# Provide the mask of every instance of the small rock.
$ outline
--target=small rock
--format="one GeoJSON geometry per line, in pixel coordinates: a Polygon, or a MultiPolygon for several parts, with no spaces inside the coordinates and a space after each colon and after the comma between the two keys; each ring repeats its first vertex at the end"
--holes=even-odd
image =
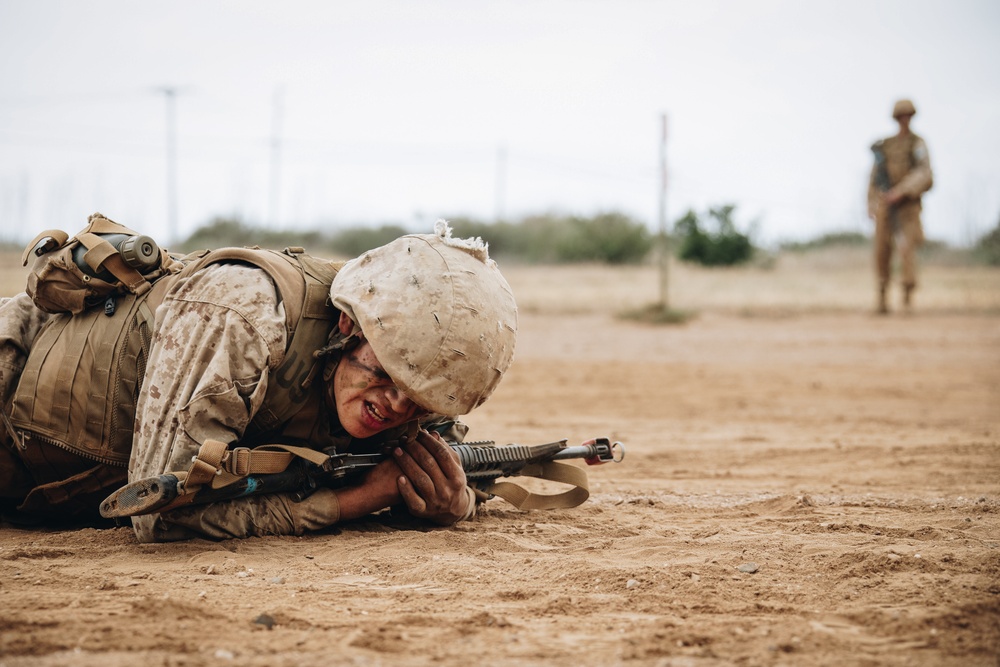
{"type": "Polygon", "coordinates": [[[211,575],[215,573],[215,564],[210,564],[206,567],[205,572],[206,574],[211,575]]]}
{"type": "Polygon", "coordinates": [[[759,565],[753,562],[750,562],[739,565],[737,568],[740,572],[747,573],[756,573],[759,569],[759,565]]]}
{"type": "Polygon", "coordinates": [[[262,626],[269,630],[271,630],[276,623],[275,619],[271,616],[267,614],[260,614],[254,621],[255,624],[262,626]]]}
{"type": "Polygon", "coordinates": [[[635,579],[629,579],[626,584],[626,589],[631,589],[639,586],[639,582],[635,579]]]}
{"type": "Polygon", "coordinates": [[[279,584],[284,584],[285,582],[285,578],[280,576],[279,576],[269,579],[270,583],[279,584]]]}
{"type": "Polygon", "coordinates": [[[214,654],[215,658],[219,659],[228,660],[233,660],[235,656],[234,656],[233,652],[223,649],[219,649],[214,654]]]}

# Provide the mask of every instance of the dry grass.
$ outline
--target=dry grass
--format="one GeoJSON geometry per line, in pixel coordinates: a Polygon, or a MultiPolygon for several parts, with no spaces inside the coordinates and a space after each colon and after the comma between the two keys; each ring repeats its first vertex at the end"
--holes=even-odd
{"type": "MultiPolygon", "coordinates": [[[[669,268],[669,307],[685,313],[715,311],[756,316],[772,316],[806,313],[866,311],[874,305],[874,281],[867,248],[843,248],[801,253],[783,254],[770,267],[707,268],[675,263],[669,268]]],[[[617,314],[641,309],[659,301],[659,273],[654,266],[614,267],[599,265],[547,266],[503,265],[503,270],[513,288],[522,312],[564,314],[610,311],[617,314]]],[[[978,266],[934,264],[923,265],[916,307],[923,313],[1000,314],[1000,269],[978,266]]],[[[0,297],[23,291],[27,269],[21,266],[18,252],[0,252],[0,297]]]]}
{"type": "MultiPolygon", "coordinates": [[[[874,278],[866,249],[840,249],[833,251],[781,255],[771,267],[706,268],[685,264],[673,264],[668,271],[669,307],[684,312],[718,311],[748,315],[776,315],[802,313],[865,311],[874,307],[874,278]]],[[[655,267],[613,267],[591,266],[504,268],[522,311],[544,313],[580,313],[607,310],[617,313],[640,309],[659,301],[659,273],[655,267]]],[[[976,313],[1000,314],[1000,269],[976,266],[947,266],[934,264],[923,267],[915,305],[923,312],[976,313]]]]}

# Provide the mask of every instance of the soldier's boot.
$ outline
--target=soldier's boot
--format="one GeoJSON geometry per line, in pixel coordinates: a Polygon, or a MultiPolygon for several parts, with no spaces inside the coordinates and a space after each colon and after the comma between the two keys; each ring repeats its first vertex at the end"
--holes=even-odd
{"type": "Polygon", "coordinates": [[[906,312],[911,312],[912,306],[913,296],[912,296],[916,285],[904,285],[903,296],[903,307],[906,312]]]}
{"type": "Polygon", "coordinates": [[[876,310],[877,314],[884,315],[889,313],[887,298],[887,286],[881,284],[878,295],[878,302],[876,310]]]}

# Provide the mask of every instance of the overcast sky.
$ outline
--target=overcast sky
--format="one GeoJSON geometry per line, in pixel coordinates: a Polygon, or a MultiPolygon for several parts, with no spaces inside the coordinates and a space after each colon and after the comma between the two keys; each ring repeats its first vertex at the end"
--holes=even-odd
{"type": "Polygon", "coordinates": [[[873,140],[896,131],[890,112],[895,98],[911,97],[919,110],[912,127],[928,142],[937,185],[924,201],[927,235],[956,244],[967,243],[1000,221],[1000,4],[994,1],[842,0],[644,1],[304,0],[258,1],[174,0],[167,2],[0,0],[0,240],[26,241],[47,227],[78,231],[93,210],[165,240],[170,238],[167,88],[175,89],[178,235],[186,235],[216,215],[236,215],[251,223],[301,228],[391,223],[426,231],[437,217],[512,218],[548,210],[585,215],[620,210],[656,228],[658,220],[660,115],[668,114],[667,218],[731,202],[744,229],[754,222],[759,242],[810,238],[827,231],[868,231],[864,197],[873,140]]]}

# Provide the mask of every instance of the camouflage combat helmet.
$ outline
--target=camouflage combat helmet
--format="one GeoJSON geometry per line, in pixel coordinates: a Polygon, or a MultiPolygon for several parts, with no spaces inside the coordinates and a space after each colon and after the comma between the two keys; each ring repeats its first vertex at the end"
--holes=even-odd
{"type": "Polygon", "coordinates": [[[912,116],[916,114],[915,108],[912,102],[908,99],[901,99],[895,103],[893,110],[893,117],[894,119],[904,115],[912,116]]]}
{"type": "Polygon", "coordinates": [[[364,254],[342,267],[331,286],[331,302],[354,321],[371,345],[378,360],[396,384],[413,402],[435,413],[453,416],[466,414],[489,398],[512,361],[516,339],[517,311],[513,294],[481,239],[452,239],[450,227],[442,220],[435,225],[435,233],[407,235],[364,254]]]}

